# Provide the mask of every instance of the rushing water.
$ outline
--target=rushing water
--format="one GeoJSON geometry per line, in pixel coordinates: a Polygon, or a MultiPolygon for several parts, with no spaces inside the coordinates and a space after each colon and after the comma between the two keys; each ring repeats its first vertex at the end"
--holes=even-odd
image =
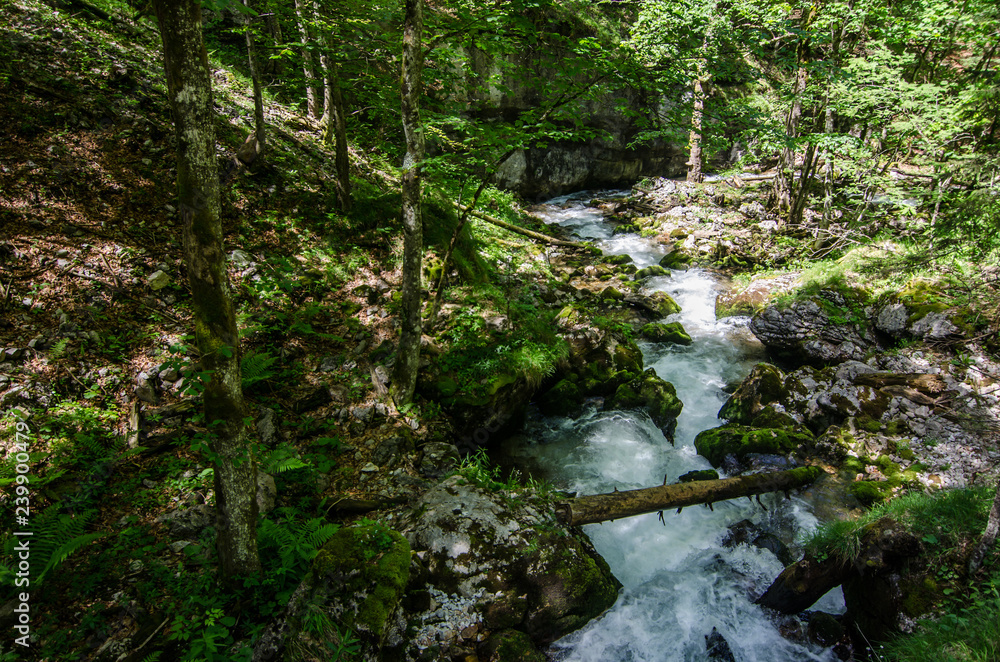
{"type": "MultiPolygon", "coordinates": [[[[763,611],[751,603],[783,568],[770,551],[742,545],[729,549],[720,546],[729,526],[746,518],[788,542],[816,523],[803,501],[764,497],[764,507],[743,499],[715,504],[713,511],[701,505],[663,514],[663,523],[655,513],[584,528],[624,588],[615,606],[599,619],[555,644],[551,652],[557,660],[586,662],[661,662],[707,660],[705,638],[715,627],[727,640],[737,660],[775,662],[835,659],[828,651],[786,640],[763,611]]],[[[711,468],[708,462],[694,451],[693,441],[698,432],[721,424],[716,415],[725,398],[724,385],[742,378],[761,357],[761,348],[746,328],[746,319],[715,320],[714,308],[717,281],[705,270],[691,269],[646,282],[646,291],[667,291],[683,309],[666,321],[680,321],[695,342],[686,347],[641,342],[647,367],[652,366],[661,377],[673,383],[684,406],[672,446],[644,413],[589,410],[576,419],[557,418],[532,420],[522,445],[508,450],[521,463],[567,490],[590,494],[658,485],[695,469],[711,468]]],[[[657,263],[662,254],[653,243],[634,234],[612,236],[612,227],[597,210],[587,207],[585,194],[554,199],[546,205],[542,217],[572,230],[578,236],[596,241],[606,253],[630,254],[639,268],[657,263]]],[[[829,596],[816,608],[842,612],[842,597],[829,596]]]]}

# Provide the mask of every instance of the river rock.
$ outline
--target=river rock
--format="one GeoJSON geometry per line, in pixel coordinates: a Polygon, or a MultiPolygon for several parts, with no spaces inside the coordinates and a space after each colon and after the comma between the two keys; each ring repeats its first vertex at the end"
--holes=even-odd
{"type": "Polygon", "coordinates": [[[714,626],[711,633],[705,636],[706,642],[706,649],[707,659],[717,662],[735,662],[735,658],[727,641],[718,631],[714,626]]]}
{"type": "Polygon", "coordinates": [[[683,404],[677,396],[673,385],[656,375],[654,370],[650,368],[637,378],[618,387],[614,394],[605,401],[605,410],[622,409],[644,409],[653,421],[663,432],[667,439],[673,441],[673,436],[683,404]]]}
{"type": "Polygon", "coordinates": [[[640,335],[651,341],[684,345],[689,345],[693,342],[691,337],[679,322],[665,323],[651,323],[647,324],[640,329],[640,335]]]}
{"type": "Polygon", "coordinates": [[[474,627],[484,631],[516,630],[528,636],[536,646],[543,646],[584,625],[615,602],[620,585],[583,533],[560,525],[550,505],[533,499],[511,499],[504,493],[479,487],[456,474],[425,493],[412,509],[402,515],[399,526],[416,555],[416,568],[407,591],[413,597],[401,628],[410,623],[403,645],[409,658],[418,659],[423,651],[437,651],[433,659],[453,659],[453,654],[467,649],[468,643],[461,633],[474,627]],[[441,605],[434,602],[456,605],[462,615],[453,626],[442,622],[441,605]],[[435,600],[419,599],[428,592],[435,600]]]}
{"type": "MultiPolygon", "coordinates": [[[[752,318],[750,325],[751,332],[775,355],[791,363],[821,366],[839,363],[852,359],[862,361],[866,354],[875,344],[875,339],[867,329],[834,318],[828,310],[832,304],[822,297],[812,297],[807,299],[796,301],[787,307],[769,306],[752,318]]],[[[828,297],[843,301],[843,297],[836,293],[828,293],[828,297]]]]}
{"type": "Polygon", "coordinates": [[[721,467],[729,455],[733,457],[739,462],[743,462],[750,454],[785,455],[796,450],[801,445],[808,445],[813,439],[812,434],[805,430],[787,429],[758,429],[732,424],[727,424],[720,427],[706,430],[698,434],[695,439],[695,447],[699,454],[706,458],[715,467],[721,467]]]}
{"type": "Polygon", "coordinates": [[[749,425],[755,416],[771,403],[780,403],[787,395],[787,390],[785,386],[785,374],[778,368],[768,363],[757,364],[719,411],[718,417],[736,424],[749,425]]]}

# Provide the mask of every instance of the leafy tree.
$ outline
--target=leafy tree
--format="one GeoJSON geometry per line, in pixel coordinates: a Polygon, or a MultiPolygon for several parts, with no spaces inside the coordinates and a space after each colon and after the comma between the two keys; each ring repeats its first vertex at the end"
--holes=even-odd
{"type": "Polygon", "coordinates": [[[240,576],[259,574],[261,568],[257,547],[256,467],[251,454],[241,382],[236,319],[228,285],[220,212],[220,185],[216,162],[214,116],[210,73],[201,28],[201,4],[196,0],[153,0],[162,40],[167,84],[177,137],[178,200],[184,224],[184,250],[192,293],[196,335],[203,370],[210,375],[203,392],[205,417],[211,428],[210,452],[214,465],[219,563],[222,577],[230,583],[240,576]]]}

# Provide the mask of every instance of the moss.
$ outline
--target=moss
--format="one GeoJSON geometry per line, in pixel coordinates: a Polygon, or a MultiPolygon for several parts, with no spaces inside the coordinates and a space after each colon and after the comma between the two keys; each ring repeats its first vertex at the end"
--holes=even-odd
{"type": "Polygon", "coordinates": [[[880,431],[883,428],[880,422],[866,415],[860,415],[855,420],[856,424],[861,428],[869,432],[875,433],[880,431]]]}
{"type": "Polygon", "coordinates": [[[658,323],[652,323],[644,325],[640,330],[640,335],[647,339],[657,342],[671,343],[682,345],[689,345],[693,342],[690,336],[679,322],[675,322],[666,324],[658,323]]]}
{"type": "Polygon", "coordinates": [[[598,555],[587,554],[579,545],[547,544],[542,547],[542,562],[546,568],[545,574],[558,582],[558,589],[551,591],[542,590],[542,595],[538,596],[542,606],[541,611],[553,619],[545,629],[555,629],[565,634],[581,627],[615,603],[621,585],[614,577],[606,561],[598,555]]]}
{"type": "Polygon", "coordinates": [[[899,593],[902,597],[901,606],[904,613],[912,618],[921,616],[931,612],[935,604],[944,597],[940,587],[932,576],[927,576],[907,577],[901,583],[899,593]]]}
{"type": "Polygon", "coordinates": [[[894,462],[886,455],[882,455],[877,458],[875,464],[885,476],[891,476],[900,473],[900,466],[894,462]]]}
{"type": "Polygon", "coordinates": [[[624,295],[621,291],[616,288],[612,286],[605,287],[605,289],[601,291],[600,296],[602,299],[616,301],[623,299],[624,295]]]}
{"type": "Polygon", "coordinates": [[[785,376],[777,367],[764,363],[756,365],[744,381],[719,411],[719,417],[738,424],[750,424],[757,413],[766,405],[781,401],[789,394],[785,384],[785,376]]]}
{"type": "Polygon", "coordinates": [[[545,662],[546,656],[537,650],[528,635],[518,630],[503,630],[492,635],[483,647],[483,655],[479,658],[487,662],[545,662]]]}
{"type": "Polygon", "coordinates": [[[732,454],[741,459],[752,453],[767,454],[787,454],[802,444],[812,441],[812,435],[807,432],[785,429],[758,429],[732,424],[728,424],[720,427],[704,431],[695,438],[695,447],[699,454],[707,458],[713,466],[720,466],[727,455],[732,454]]]}
{"type": "Polygon", "coordinates": [[[623,342],[616,345],[613,356],[613,362],[616,369],[636,373],[641,373],[643,369],[643,360],[642,353],[638,346],[633,342],[623,342]]]}
{"type": "Polygon", "coordinates": [[[848,456],[841,466],[842,469],[853,474],[864,473],[864,465],[861,459],[853,456],[848,456]]]}
{"type": "Polygon", "coordinates": [[[615,265],[621,265],[630,264],[633,262],[633,258],[631,256],[622,254],[624,255],[610,255],[604,256],[603,261],[608,264],[615,265]]]}
{"type": "Polygon", "coordinates": [[[669,273],[663,266],[653,265],[638,270],[633,276],[635,280],[639,280],[654,277],[668,275],[669,273]]]}
{"type": "Polygon", "coordinates": [[[582,397],[579,387],[568,379],[563,379],[538,399],[539,408],[545,416],[568,416],[579,410],[581,406],[582,397]]]}
{"type": "Polygon", "coordinates": [[[888,495],[889,490],[889,486],[883,483],[879,483],[874,481],[858,481],[851,484],[848,489],[851,494],[861,503],[866,507],[870,507],[885,500],[888,495]]]}
{"type": "Polygon", "coordinates": [[[640,377],[618,387],[613,396],[606,401],[605,409],[622,409],[645,408],[651,419],[664,433],[666,437],[672,441],[677,418],[682,410],[683,405],[677,396],[673,385],[657,376],[653,369],[648,369],[640,377]]]}
{"type": "Polygon", "coordinates": [[[684,252],[679,250],[675,250],[662,258],[659,263],[660,266],[666,269],[684,269],[691,261],[691,256],[684,252]]]}
{"type": "Polygon", "coordinates": [[[397,532],[376,523],[370,526],[342,528],[323,547],[312,563],[312,577],[314,584],[331,587],[334,597],[343,607],[341,625],[369,635],[377,642],[386,634],[392,616],[403,594],[409,577],[410,559],[410,547],[405,538],[397,532]]]}
{"type": "MultiPolygon", "coordinates": [[[[907,427],[905,422],[895,419],[885,424],[885,434],[892,436],[899,436],[906,433],[907,427]]],[[[904,459],[912,459],[912,457],[904,457],[904,459]]]]}
{"type": "Polygon", "coordinates": [[[680,312],[681,308],[669,295],[664,292],[656,292],[648,297],[655,307],[659,315],[663,317],[680,312]]]}
{"type": "Polygon", "coordinates": [[[768,405],[755,415],[750,423],[751,427],[772,429],[789,428],[795,427],[798,424],[792,416],[785,412],[778,411],[773,406],[768,405]]]}

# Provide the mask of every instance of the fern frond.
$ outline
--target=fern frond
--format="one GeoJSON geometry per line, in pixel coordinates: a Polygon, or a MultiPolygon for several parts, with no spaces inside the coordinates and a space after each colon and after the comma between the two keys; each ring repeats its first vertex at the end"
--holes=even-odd
{"type": "Polygon", "coordinates": [[[282,473],[288,471],[296,469],[305,468],[311,465],[294,456],[294,450],[284,446],[280,446],[271,451],[261,459],[260,465],[263,471],[270,474],[282,473]]]}
{"type": "Polygon", "coordinates": [[[49,572],[61,564],[72,554],[88,544],[104,536],[104,533],[83,533],[97,511],[86,511],[76,516],[58,513],[57,506],[50,506],[39,518],[39,526],[32,540],[31,571],[34,584],[39,584],[49,572]]]}
{"type": "Polygon", "coordinates": [[[254,384],[272,377],[275,373],[270,368],[279,360],[268,352],[251,351],[243,356],[240,366],[241,366],[242,384],[244,389],[248,388],[254,384]]]}

